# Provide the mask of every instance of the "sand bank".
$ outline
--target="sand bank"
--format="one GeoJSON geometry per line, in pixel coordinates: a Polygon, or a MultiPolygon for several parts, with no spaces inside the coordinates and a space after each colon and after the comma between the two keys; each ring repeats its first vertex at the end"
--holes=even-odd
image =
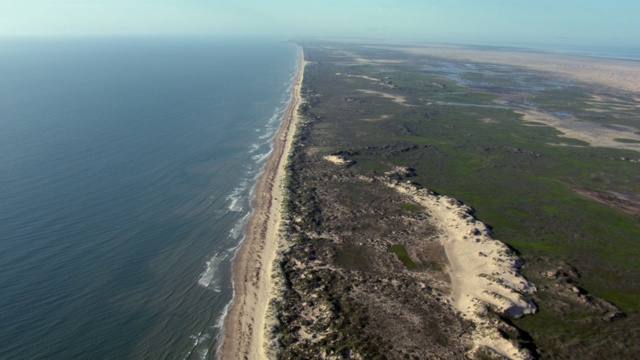
{"type": "Polygon", "coordinates": [[[253,201],[253,213],[246,229],[245,239],[235,258],[233,268],[234,300],[225,322],[224,337],[221,353],[222,359],[267,359],[265,345],[265,327],[268,304],[273,294],[273,284],[271,278],[272,268],[279,242],[279,231],[282,219],[282,201],[284,197],[283,185],[286,173],[286,166],[298,120],[298,108],[302,101],[300,93],[305,65],[304,56],[301,48],[300,65],[292,91],[292,96],[278,133],[274,139],[273,152],[257,185],[255,197],[253,201]]]}

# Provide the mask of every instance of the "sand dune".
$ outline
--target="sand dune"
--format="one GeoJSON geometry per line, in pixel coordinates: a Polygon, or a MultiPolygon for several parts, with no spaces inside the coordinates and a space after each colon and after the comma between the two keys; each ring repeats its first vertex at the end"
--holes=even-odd
{"type": "Polygon", "coordinates": [[[472,209],[447,196],[439,196],[428,190],[419,188],[409,183],[400,183],[393,181],[386,181],[387,185],[401,193],[407,195],[415,202],[424,207],[439,231],[438,239],[444,248],[449,262],[449,269],[452,283],[451,301],[454,307],[466,318],[474,322],[476,326],[473,336],[476,348],[483,346],[511,359],[526,359],[530,356],[526,351],[522,351],[500,334],[494,320],[485,317],[488,307],[513,317],[536,313],[536,306],[523,294],[536,291],[535,286],[518,273],[520,260],[505,244],[492,238],[488,228],[472,216],[472,209]]]}

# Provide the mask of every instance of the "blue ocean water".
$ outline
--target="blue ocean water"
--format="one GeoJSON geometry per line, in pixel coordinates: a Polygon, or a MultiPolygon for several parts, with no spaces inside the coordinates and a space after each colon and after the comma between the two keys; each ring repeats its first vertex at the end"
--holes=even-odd
{"type": "Polygon", "coordinates": [[[230,262],[249,214],[252,189],[271,148],[270,143],[286,108],[299,59],[297,46],[272,40],[235,38],[97,38],[89,39],[2,39],[0,48],[0,359],[213,359],[222,316],[232,297],[230,262]]]}

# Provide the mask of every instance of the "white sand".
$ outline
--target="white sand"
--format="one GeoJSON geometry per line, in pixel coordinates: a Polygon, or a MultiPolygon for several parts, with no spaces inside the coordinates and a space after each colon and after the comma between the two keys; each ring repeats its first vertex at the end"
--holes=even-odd
{"type": "Polygon", "coordinates": [[[329,156],[325,156],[324,159],[338,165],[343,165],[348,163],[348,161],[338,156],[334,155],[327,155],[329,156]]]}

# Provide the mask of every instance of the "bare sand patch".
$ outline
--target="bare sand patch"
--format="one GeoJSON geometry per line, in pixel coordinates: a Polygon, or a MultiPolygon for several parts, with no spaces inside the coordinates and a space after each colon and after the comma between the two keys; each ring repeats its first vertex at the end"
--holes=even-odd
{"type": "Polygon", "coordinates": [[[368,80],[377,82],[381,82],[383,80],[364,75],[356,75],[348,74],[336,73],[336,76],[342,76],[351,77],[360,78],[368,80]]]}
{"type": "Polygon", "coordinates": [[[337,77],[342,75],[351,78],[360,78],[374,82],[377,86],[378,85],[382,87],[393,88],[397,87],[392,84],[386,82],[385,80],[363,75],[346,74],[336,73],[337,77]]]}
{"type": "Polygon", "coordinates": [[[375,118],[366,118],[360,119],[360,121],[371,122],[376,122],[390,119],[392,117],[389,115],[385,114],[375,118]]]}
{"type": "Polygon", "coordinates": [[[324,159],[335,164],[340,165],[344,165],[348,163],[348,161],[338,156],[334,155],[327,155],[329,156],[324,156],[324,159]]]}
{"type": "Polygon", "coordinates": [[[354,65],[379,64],[390,64],[401,63],[401,60],[389,59],[370,59],[364,58],[357,54],[353,52],[330,46],[326,46],[322,48],[332,51],[331,52],[335,55],[344,57],[348,58],[353,61],[354,61],[354,65]]]}
{"type": "Polygon", "coordinates": [[[382,96],[382,97],[390,99],[395,102],[402,105],[407,106],[413,106],[411,105],[406,103],[406,98],[402,96],[398,95],[395,95],[383,92],[371,90],[361,89],[357,89],[357,91],[363,92],[369,94],[382,96]]]}
{"type": "Polygon", "coordinates": [[[367,59],[360,57],[355,57],[354,60],[359,63],[362,64],[394,64],[403,62],[401,60],[381,59],[367,59]]]}
{"type": "Polygon", "coordinates": [[[583,187],[575,186],[574,189],[577,193],[600,203],[616,208],[635,217],[640,218],[640,195],[629,193],[624,193],[612,191],[599,191],[583,187]]]}
{"type": "Polygon", "coordinates": [[[610,111],[611,110],[600,108],[586,108],[585,110],[587,111],[599,113],[606,113],[610,111]]]}
{"type": "Polygon", "coordinates": [[[587,101],[586,103],[595,107],[596,108],[586,110],[598,112],[606,112],[611,110],[622,111],[636,111],[640,109],[640,101],[637,101],[637,99],[633,99],[633,101],[619,99],[614,97],[599,95],[593,95],[591,101],[587,101]]]}
{"type": "Polygon", "coordinates": [[[633,101],[625,100],[618,98],[609,96],[599,95],[593,95],[592,97],[594,102],[608,104],[612,103],[629,106],[636,107],[640,108],[640,99],[634,99],[633,101]]]}
{"type": "Polygon", "coordinates": [[[526,122],[542,123],[555,128],[563,133],[561,136],[581,140],[586,142],[593,146],[605,147],[622,149],[640,151],[640,143],[629,143],[621,142],[614,140],[622,138],[640,141],[640,135],[636,134],[638,129],[630,126],[622,125],[602,124],[580,120],[574,117],[567,118],[535,110],[517,111],[524,115],[525,126],[540,126],[536,124],[527,124],[526,122]]]}

